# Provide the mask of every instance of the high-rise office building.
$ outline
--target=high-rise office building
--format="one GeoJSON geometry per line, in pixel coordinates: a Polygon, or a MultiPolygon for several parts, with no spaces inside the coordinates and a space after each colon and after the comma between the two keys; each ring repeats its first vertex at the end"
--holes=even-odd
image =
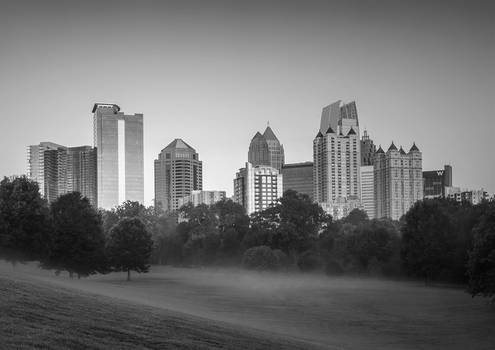
{"type": "Polygon", "coordinates": [[[376,218],[386,217],[395,220],[399,220],[415,203],[423,198],[422,157],[421,153],[414,143],[407,154],[401,146],[398,150],[393,141],[386,154],[380,146],[376,153],[374,165],[375,187],[375,202],[376,218]]]}
{"type": "Polygon", "coordinates": [[[449,165],[445,165],[443,170],[423,171],[423,182],[424,198],[446,198],[446,187],[452,187],[452,167],[449,165]]]}
{"type": "Polygon", "coordinates": [[[127,200],[144,202],[144,174],[143,139],[143,114],[125,115],[118,105],[96,103],[93,108],[94,122],[94,144],[97,150],[97,189],[98,207],[108,209],[116,206],[127,200]]]}
{"type": "Polygon", "coordinates": [[[248,162],[255,166],[261,165],[273,167],[280,172],[282,167],[284,164],[284,149],[270,127],[268,125],[263,134],[257,132],[251,141],[248,154],[248,162]]]}
{"type": "Polygon", "coordinates": [[[282,169],[283,183],[283,192],[284,192],[290,189],[309,196],[313,200],[313,162],[304,162],[300,163],[287,164],[283,165],[282,169]]]}
{"type": "Polygon", "coordinates": [[[199,159],[199,154],[190,146],[181,139],[175,139],[159,153],[158,158],[154,161],[155,181],[155,206],[161,206],[164,211],[176,211],[179,207],[179,199],[188,196],[195,190],[202,190],[202,163],[199,159]]]}
{"type": "Polygon", "coordinates": [[[261,165],[255,166],[247,162],[245,167],[240,169],[234,180],[234,201],[244,207],[248,215],[261,211],[276,203],[283,194],[283,185],[282,176],[276,168],[261,165]]]}
{"type": "Polygon", "coordinates": [[[225,199],[226,197],[226,191],[199,190],[193,190],[190,194],[184,197],[178,199],[178,209],[184,205],[188,204],[192,204],[193,206],[197,206],[201,204],[212,205],[216,203],[225,199]]]}
{"type": "Polygon", "coordinates": [[[28,173],[28,177],[37,182],[38,182],[41,195],[51,203],[61,195],[70,192],[79,192],[85,197],[87,197],[92,205],[96,205],[96,150],[90,146],[68,147],[49,142],[41,142],[40,144],[29,146],[28,173]]]}
{"type": "Polygon", "coordinates": [[[361,204],[362,208],[367,214],[370,219],[375,218],[375,210],[374,187],[374,165],[365,165],[360,167],[361,189],[361,204]]]}
{"type": "Polygon", "coordinates": [[[366,130],[364,130],[363,136],[362,136],[360,144],[361,150],[361,166],[368,166],[373,165],[374,157],[374,155],[376,151],[376,147],[373,142],[370,138],[366,130]]]}
{"type": "Polygon", "coordinates": [[[338,101],[328,106],[323,108],[320,130],[313,142],[313,153],[314,163],[313,176],[314,200],[320,204],[329,214],[336,218],[341,218],[347,215],[352,209],[361,207],[360,199],[361,195],[360,174],[360,166],[361,162],[358,117],[355,103],[343,104],[338,101]],[[321,128],[326,128],[322,133],[321,128]]]}

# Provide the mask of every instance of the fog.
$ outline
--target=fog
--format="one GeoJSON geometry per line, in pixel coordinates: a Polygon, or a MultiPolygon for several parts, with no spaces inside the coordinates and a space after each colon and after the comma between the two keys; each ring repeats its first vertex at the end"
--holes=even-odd
{"type": "Polygon", "coordinates": [[[412,349],[420,347],[463,349],[475,339],[482,344],[493,344],[495,339],[486,326],[495,323],[495,316],[482,299],[473,299],[461,289],[429,287],[417,282],[386,281],[368,278],[330,277],[320,274],[311,275],[298,273],[262,273],[236,269],[152,267],[150,273],[144,274],[133,273],[131,281],[127,283],[125,274],[115,273],[80,279],[70,279],[67,273],[57,276],[51,271],[40,270],[33,264],[12,266],[6,263],[0,263],[0,274],[22,279],[34,279],[39,282],[118,299],[122,301],[169,310],[203,318],[205,323],[210,320],[224,322],[237,327],[247,327],[272,333],[287,338],[301,340],[325,347],[340,348],[369,348],[412,349]]]}

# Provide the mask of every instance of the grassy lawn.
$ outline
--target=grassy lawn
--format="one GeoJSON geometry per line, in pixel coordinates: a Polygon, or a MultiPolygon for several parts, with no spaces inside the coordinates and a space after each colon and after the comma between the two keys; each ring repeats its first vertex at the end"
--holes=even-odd
{"type": "Polygon", "coordinates": [[[165,310],[138,305],[102,296],[97,296],[44,283],[33,283],[0,275],[0,349],[135,349],[305,349],[309,345],[291,341],[250,330],[236,328],[203,319],[183,315],[165,310]]]}
{"type": "Polygon", "coordinates": [[[125,348],[218,348],[241,349],[310,348],[310,346],[334,349],[488,349],[495,349],[495,307],[482,298],[472,298],[460,288],[426,286],[420,282],[413,282],[350,278],[331,278],[321,275],[258,273],[231,269],[190,269],[154,266],[149,274],[134,274],[128,283],[124,274],[101,275],[79,280],[26,266],[19,266],[14,270],[0,267],[0,284],[0,341],[9,346],[44,344],[54,348],[112,347],[125,348]]]}

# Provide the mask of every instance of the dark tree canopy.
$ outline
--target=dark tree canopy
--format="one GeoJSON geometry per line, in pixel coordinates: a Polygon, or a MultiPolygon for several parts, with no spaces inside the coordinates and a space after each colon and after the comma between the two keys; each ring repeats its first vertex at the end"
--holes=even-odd
{"type": "Polygon", "coordinates": [[[495,297],[495,203],[491,203],[487,205],[485,214],[481,217],[479,223],[473,228],[474,242],[473,247],[469,254],[468,268],[469,284],[469,292],[474,296],[479,294],[488,297],[495,297]]]}
{"type": "Polygon", "coordinates": [[[127,271],[128,275],[128,280],[130,280],[130,270],[135,271],[139,273],[148,272],[150,267],[150,261],[153,244],[151,234],[139,218],[130,218],[126,217],[122,219],[111,229],[107,244],[107,254],[111,268],[115,271],[127,271]]]}
{"type": "Polygon", "coordinates": [[[23,176],[19,177],[4,178],[0,183],[0,257],[11,261],[26,260],[39,260],[44,258],[48,252],[49,235],[51,224],[49,218],[49,210],[46,201],[41,198],[37,183],[23,176]]]}
{"type": "Polygon", "coordinates": [[[91,206],[87,198],[83,198],[79,192],[73,192],[61,196],[51,204],[51,215],[54,227],[52,234],[50,254],[48,260],[44,264],[45,267],[50,267],[75,273],[81,276],[85,276],[106,270],[105,247],[105,238],[103,233],[101,217],[99,213],[91,206]]]}

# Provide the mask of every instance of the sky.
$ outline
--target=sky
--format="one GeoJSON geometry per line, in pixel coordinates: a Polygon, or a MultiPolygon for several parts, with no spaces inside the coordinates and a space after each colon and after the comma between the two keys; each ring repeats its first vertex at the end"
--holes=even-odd
{"type": "Polygon", "coordinates": [[[423,153],[423,170],[442,169],[444,164],[452,164],[454,186],[483,189],[495,193],[495,3],[491,1],[309,1],[271,1],[267,0],[233,1],[182,0],[172,1],[42,1],[0,1],[0,176],[23,174],[27,168],[27,145],[50,141],[68,146],[92,145],[92,107],[95,102],[117,103],[126,114],[144,113],[145,203],[151,205],[153,197],[153,161],[161,150],[175,138],[181,138],[197,150],[203,163],[203,189],[232,191],[235,174],[246,162],[250,140],[257,131],[263,132],[268,122],[284,147],[286,163],[312,161],[312,141],[319,129],[321,109],[336,100],[356,101],[361,132],[366,129],[376,144],[387,149],[392,141],[408,150],[414,141],[423,153]]]}

